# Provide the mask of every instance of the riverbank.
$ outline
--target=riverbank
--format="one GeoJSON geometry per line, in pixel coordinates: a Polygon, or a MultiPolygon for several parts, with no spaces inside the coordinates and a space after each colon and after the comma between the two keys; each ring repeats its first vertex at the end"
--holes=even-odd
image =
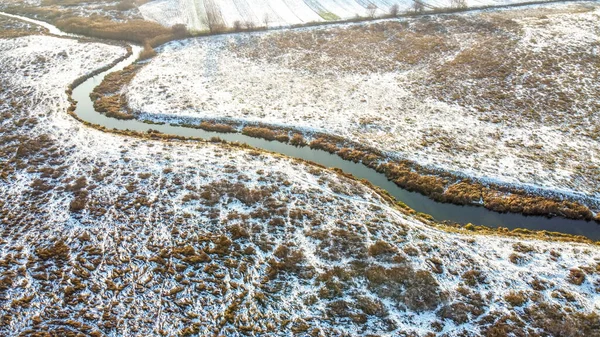
{"type": "MultiPolygon", "coordinates": [[[[594,174],[593,135],[581,134],[582,122],[588,121],[591,106],[583,108],[569,123],[579,124],[567,132],[563,119],[535,121],[531,116],[510,115],[509,111],[494,110],[493,99],[489,111],[480,111],[459,101],[451,105],[444,103],[419,103],[422,97],[415,101],[404,91],[394,87],[399,79],[385,75],[369,75],[374,69],[405,69],[407,62],[419,70],[434,58],[443,58],[435,52],[416,63],[409,54],[391,63],[389,57],[376,54],[381,47],[373,47],[364,60],[352,52],[335,60],[332,53],[338,50],[363,50],[352,42],[335,42],[340,39],[362,34],[362,38],[350,41],[369,41],[381,28],[388,34],[395,33],[414,44],[431,39],[449,38],[431,31],[440,24],[450,30],[460,22],[463,38],[473,40],[482,39],[463,30],[481,20],[501,31],[497,35],[527,31],[547,15],[558,20],[554,25],[558,27],[569,10],[589,17],[589,10],[576,5],[553,5],[546,9],[538,7],[520,12],[518,21],[510,10],[497,14],[483,14],[441,18],[442,22],[420,19],[413,22],[402,21],[400,30],[391,22],[289,33],[279,32],[245,36],[208,38],[173,44],[164,48],[163,53],[124,90],[113,88],[113,93],[123,92],[116,105],[117,110],[130,99],[128,119],[132,109],[142,120],[200,127],[208,131],[242,129],[247,125],[272,128],[262,136],[272,140],[279,135],[286,142],[299,132],[313,147],[340,154],[346,159],[363,161],[366,165],[383,172],[402,187],[421,193],[437,201],[483,206],[494,211],[541,215],[555,215],[578,219],[594,219],[598,205],[594,174]],[[325,53],[329,59],[323,62],[304,57],[299,60],[285,56],[286,50],[278,45],[285,42],[312,54],[325,53]],[[365,79],[369,84],[374,77],[387,79],[391,86],[376,80],[370,87],[360,84],[357,92],[330,96],[331,92],[365,79]],[[349,72],[348,81],[319,82],[332,75],[346,77],[349,72]],[[210,87],[195,87],[187,83],[191,80],[210,83],[210,87]],[[186,64],[186,74],[179,74],[177,69],[171,69],[173,64],[186,64]],[[237,89],[243,91],[243,102],[231,101],[237,89]],[[313,40],[315,36],[329,36],[326,45],[313,40]],[[208,62],[211,58],[219,59],[227,68],[208,62]],[[534,129],[542,131],[525,138],[524,133],[534,129]],[[161,100],[146,99],[148,91],[161,100]],[[154,73],[164,74],[159,81],[154,81],[154,73]],[[351,75],[357,71],[368,71],[358,76],[351,75]],[[385,93],[373,98],[375,90],[385,93]],[[187,59],[187,52],[192,51],[193,59],[187,59]],[[256,55],[255,50],[262,50],[265,55],[256,55]],[[356,68],[340,68],[342,63],[356,68]],[[338,97],[348,97],[347,102],[340,101],[338,97]],[[489,119],[494,111],[501,114],[489,119]],[[340,105],[332,111],[331,104],[340,105]],[[321,84],[311,86],[307,81],[321,84]]],[[[536,96],[540,88],[530,88],[536,96]]],[[[567,73],[548,76],[571,76],[567,73]]],[[[596,90],[593,86],[581,91],[596,90]]],[[[518,100],[511,103],[524,104],[518,100]]]]}

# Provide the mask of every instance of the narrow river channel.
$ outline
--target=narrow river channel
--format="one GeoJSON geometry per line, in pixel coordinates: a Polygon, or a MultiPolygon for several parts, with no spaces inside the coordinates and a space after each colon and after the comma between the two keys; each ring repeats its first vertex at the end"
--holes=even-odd
{"type": "MultiPolygon", "coordinates": [[[[525,216],[520,214],[492,212],[482,207],[470,206],[461,206],[436,202],[420,194],[404,190],[388,180],[385,176],[362,164],[344,160],[338,156],[321,150],[317,150],[307,147],[297,147],[287,144],[250,137],[237,133],[225,133],[211,132],[198,129],[169,125],[152,125],[134,120],[120,120],[107,117],[94,110],[93,103],[89,96],[93,89],[100,84],[106,74],[120,70],[134,62],[141,48],[133,45],[133,55],[108,70],[88,79],[73,89],[72,97],[77,101],[75,113],[84,121],[103,126],[109,129],[130,130],[145,132],[152,129],[165,134],[208,139],[215,137],[231,142],[245,143],[254,147],[282,154],[288,156],[312,161],[325,166],[338,168],[361,179],[365,179],[388,192],[398,200],[403,202],[414,210],[431,215],[438,221],[446,220],[463,224],[469,223],[491,227],[524,228],[534,230],[543,230],[560,232],[585,236],[593,240],[600,240],[600,227],[597,223],[580,220],[573,220],[556,217],[552,218],[536,216],[525,216]]],[[[73,36],[62,32],[55,27],[47,23],[14,15],[7,15],[14,18],[20,18],[28,22],[36,23],[50,29],[52,33],[60,32],[60,35],[73,36]]]]}

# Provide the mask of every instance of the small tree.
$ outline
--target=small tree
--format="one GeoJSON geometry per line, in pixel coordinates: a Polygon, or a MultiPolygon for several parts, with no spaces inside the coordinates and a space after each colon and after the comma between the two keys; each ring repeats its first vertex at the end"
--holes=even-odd
{"type": "Polygon", "coordinates": [[[235,20],[237,21],[234,21],[233,25],[234,31],[239,32],[237,31],[241,31],[242,25],[240,21],[239,20],[235,20]]]}
{"type": "Polygon", "coordinates": [[[376,9],[377,11],[377,6],[371,3],[367,8],[367,13],[368,17],[373,18],[375,17],[376,9]]]}
{"type": "Polygon", "coordinates": [[[390,7],[389,13],[391,17],[397,17],[399,12],[399,8],[398,4],[395,4],[390,7]]]}
{"type": "Polygon", "coordinates": [[[265,13],[263,18],[263,22],[265,26],[265,28],[268,28],[269,26],[270,18],[268,14],[269,13],[265,13]]]}
{"type": "Polygon", "coordinates": [[[249,20],[244,22],[244,26],[246,30],[253,30],[255,29],[255,25],[254,22],[249,20]]]}
{"type": "Polygon", "coordinates": [[[173,35],[177,38],[182,38],[188,36],[189,36],[189,32],[185,24],[176,24],[171,27],[171,28],[173,35]]]}
{"type": "Polygon", "coordinates": [[[467,4],[466,0],[451,0],[451,4],[452,8],[463,9],[467,8],[467,4]]]}
{"type": "Polygon", "coordinates": [[[139,56],[138,59],[140,61],[149,59],[155,56],[156,56],[156,52],[148,42],[146,42],[142,51],[141,51],[139,56]]]}
{"type": "Polygon", "coordinates": [[[421,13],[424,11],[425,7],[423,3],[419,0],[413,0],[413,3],[412,7],[415,13],[421,13]]]}

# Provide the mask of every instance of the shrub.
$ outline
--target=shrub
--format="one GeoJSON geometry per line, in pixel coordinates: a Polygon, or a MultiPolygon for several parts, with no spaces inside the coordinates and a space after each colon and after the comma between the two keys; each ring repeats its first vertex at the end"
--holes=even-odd
{"type": "Polygon", "coordinates": [[[297,133],[295,133],[292,137],[289,144],[300,147],[306,145],[306,143],[302,135],[297,133]]]}
{"type": "Polygon", "coordinates": [[[146,42],[143,49],[140,53],[140,54],[138,58],[140,61],[149,59],[157,55],[155,51],[150,44],[151,43],[146,42]]]}
{"type": "Polygon", "coordinates": [[[513,245],[513,249],[518,252],[525,253],[529,253],[534,251],[536,250],[532,247],[519,242],[513,245]]]}
{"type": "Polygon", "coordinates": [[[270,129],[261,127],[254,127],[248,126],[243,128],[242,133],[243,134],[251,137],[255,137],[265,139],[271,141],[276,140],[277,136],[276,132],[270,129]]]}
{"type": "Polygon", "coordinates": [[[585,273],[581,270],[577,268],[572,268],[567,278],[567,280],[571,283],[576,285],[580,285],[585,281],[586,277],[585,273]]]}
{"type": "Polygon", "coordinates": [[[519,307],[523,305],[527,300],[527,298],[524,292],[520,291],[518,292],[514,291],[510,291],[509,293],[504,296],[504,298],[511,306],[515,307],[519,307]]]}
{"type": "Polygon", "coordinates": [[[364,296],[357,297],[357,307],[363,312],[368,315],[381,317],[385,317],[387,314],[387,310],[385,306],[381,301],[364,296]]]}
{"type": "Polygon", "coordinates": [[[232,133],[236,132],[235,128],[230,125],[226,124],[212,123],[210,122],[204,121],[200,123],[199,128],[207,131],[211,131],[225,133],[232,133]]]}
{"type": "Polygon", "coordinates": [[[600,316],[595,312],[586,313],[578,311],[569,313],[565,312],[559,304],[552,304],[544,302],[534,306],[524,309],[523,319],[530,323],[530,325],[544,333],[543,335],[552,336],[598,336],[598,331],[600,331],[600,316]]]}
{"type": "Polygon", "coordinates": [[[403,250],[407,255],[412,256],[417,256],[419,255],[419,251],[417,248],[410,246],[405,246],[403,249],[403,250]]]}
{"type": "Polygon", "coordinates": [[[414,275],[410,283],[408,283],[406,291],[403,297],[405,305],[411,309],[417,311],[432,310],[436,308],[442,300],[442,295],[438,283],[429,271],[419,270],[414,275]]]}
{"type": "Polygon", "coordinates": [[[171,27],[171,31],[175,38],[183,38],[190,35],[188,30],[186,26],[183,24],[176,24],[171,27]]]}
{"type": "Polygon", "coordinates": [[[305,259],[304,255],[302,251],[296,247],[289,245],[284,244],[277,247],[274,252],[273,255],[278,258],[279,261],[270,260],[269,264],[277,270],[287,271],[288,272],[297,273],[301,271],[302,264],[305,259]]]}
{"type": "Polygon", "coordinates": [[[433,257],[431,258],[429,258],[428,261],[429,262],[433,272],[437,274],[442,274],[443,272],[443,263],[439,258],[433,257]]]}
{"type": "Polygon", "coordinates": [[[380,255],[384,255],[393,254],[397,251],[397,249],[385,241],[379,240],[374,244],[369,247],[368,251],[369,255],[375,257],[380,255]]]}
{"type": "Polygon", "coordinates": [[[72,212],[79,212],[85,208],[87,204],[87,197],[83,195],[78,195],[80,196],[77,196],[70,202],[69,209],[72,212]]]}
{"type": "Polygon", "coordinates": [[[451,320],[458,324],[466,323],[469,319],[469,315],[472,310],[471,306],[465,303],[460,302],[458,303],[454,303],[450,305],[446,305],[439,310],[438,315],[442,318],[451,320]]]}
{"type": "Polygon", "coordinates": [[[312,141],[309,145],[311,149],[318,149],[323,150],[332,154],[337,152],[338,150],[337,146],[334,144],[330,143],[327,139],[321,137],[312,141]]]}
{"type": "Polygon", "coordinates": [[[476,270],[470,270],[462,274],[462,278],[465,283],[466,284],[470,286],[475,286],[478,284],[485,283],[486,279],[485,275],[480,271],[476,270]]]}
{"type": "Polygon", "coordinates": [[[48,260],[52,259],[57,260],[68,260],[70,252],[70,248],[62,241],[58,241],[53,244],[49,246],[43,247],[39,247],[35,249],[35,253],[40,259],[44,260],[48,260]]]}
{"type": "Polygon", "coordinates": [[[388,269],[381,266],[375,266],[368,268],[365,272],[369,288],[380,296],[390,298],[406,305],[409,309],[417,311],[431,310],[437,307],[443,299],[443,295],[437,282],[430,272],[423,270],[415,271],[408,265],[400,265],[388,269]]]}
{"type": "Polygon", "coordinates": [[[511,253],[511,254],[509,257],[510,262],[517,265],[524,263],[526,260],[525,256],[518,254],[515,253],[511,253]]]}
{"type": "Polygon", "coordinates": [[[529,284],[532,288],[533,289],[537,291],[542,291],[548,289],[548,286],[546,281],[538,279],[536,276],[529,284]]]}

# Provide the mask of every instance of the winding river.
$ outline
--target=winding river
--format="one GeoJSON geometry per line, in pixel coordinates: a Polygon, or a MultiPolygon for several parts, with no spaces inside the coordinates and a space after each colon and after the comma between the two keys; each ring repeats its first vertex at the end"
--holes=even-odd
{"type": "MultiPolygon", "coordinates": [[[[336,155],[321,150],[317,150],[306,147],[297,147],[283,143],[245,136],[239,133],[225,133],[211,132],[193,128],[169,125],[151,125],[135,120],[119,120],[108,117],[94,110],[93,103],[89,96],[95,86],[100,84],[106,74],[120,70],[136,61],[141,48],[133,45],[133,55],[108,70],[88,79],[73,89],[72,96],[77,102],[75,113],[83,120],[95,124],[111,129],[140,131],[145,132],[151,129],[159,131],[164,134],[207,139],[218,137],[226,141],[245,143],[253,147],[282,154],[291,157],[312,161],[325,166],[338,168],[385,190],[393,196],[418,212],[429,214],[439,221],[446,220],[463,224],[469,223],[491,227],[524,228],[534,230],[545,230],[585,236],[593,240],[600,240],[600,227],[597,223],[580,220],[573,220],[556,217],[552,218],[536,216],[526,216],[519,214],[493,212],[482,207],[470,206],[461,206],[436,202],[420,194],[404,190],[388,180],[385,176],[362,164],[344,160],[336,155]]],[[[4,15],[40,25],[48,29],[52,34],[74,37],[45,22],[0,12],[0,15],[4,15]]]]}

